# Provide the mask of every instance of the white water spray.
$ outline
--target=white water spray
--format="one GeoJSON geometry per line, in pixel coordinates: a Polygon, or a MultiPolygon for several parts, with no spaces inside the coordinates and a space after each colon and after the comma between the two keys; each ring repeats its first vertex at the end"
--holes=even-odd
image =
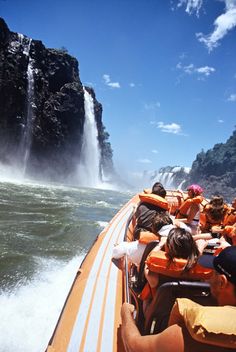
{"type": "MultiPolygon", "coordinates": [[[[26,117],[26,121],[24,126],[24,130],[21,143],[22,167],[22,173],[24,177],[25,175],[29,158],[32,140],[32,130],[34,117],[33,113],[34,101],[34,78],[33,61],[31,57],[29,56],[31,43],[31,39],[30,38],[28,44],[24,46],[23,53],[27,56],[29,57],[28,65],[27,70],[27,102],[26,117]]],[[[22,42],[22,38],[20,37],[21,38],[21,42],[22,42]]]]}
{"type": "Polygon", "coordinates": [[[82,262],[84,255],[80,255],[72,259],[68,264],[49,260],[46,265],[42,260],[42,266],[40,271],[28,285],[17,288],[10,293],[6,292],[0,291],[0,312],[1,318],[0,323],[1,339],[0,352],[41,352],[45,350],[51,336],[70,287],[80,264],[82,262]]]}
{"type": "Polygon", "coordinates": [[[80,185],[90,187],[98,187],[101,183],[99,166],[100,168],[100,150],[98,140],[98,132],[95,118],[94,109],[94,104],[92,96],[84,89],[84,99],[85,119],[84,126],[83,139],[81,153],[81,161],[78,168],[79,175],[80,185]]]}
{"type": "Polygon", "coordinates": [[[184,184],[185,180],[186,179],[182,179],[180,182],[180,177],[176,178],[177,175],[178,177],[178,173],[182,172],[183,173],[182,177],[184,177],[190,172],[190,168],[178,167],[167,167],[166,169],[162,169],[157,173],[156,174],[154,178],[152,178],[153,182],[153,183],[158,181],[162,183],[165,187],[165,188],[170,189],[176,188],[177,189],[182,189],[182,185],[184,184]]]}

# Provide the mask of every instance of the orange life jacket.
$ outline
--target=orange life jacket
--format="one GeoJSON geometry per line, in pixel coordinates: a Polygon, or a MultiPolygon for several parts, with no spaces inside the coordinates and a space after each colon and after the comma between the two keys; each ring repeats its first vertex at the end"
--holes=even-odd
{"type": "Polygon", "coordinates": [[[143,301],[154,297],[155,294],[157,289],[156,287],[152,288],[150,286],[148,282],[147,282],[143,288],[140,294],[139,295],[139,299],[141,299],[143,301]]]}
{"type": "MultiPolygon", "coordinates": [[[[169,207],[169,211],[171,215],[173,215],[175,214],[177,209],[179,209],[184,200],[184,192],[179,190],[167,190],[166,196],[165,199],[167,200],[169,207]]],[[[150,189],[145,189],[142,191],[146,194],[152,194],[152,190],[150,189]]]]}
{"type": "Polygon", "coordinates": [[[153,272],[167,276],[178,278],[181,278],[197,280],[209,279],[212,273],[212,269],[205,268],[199,265],[200,264],[195,264],[188,272],[182,272],[187,262],[186,259],[175,258],[174,261],[170,262],[165,251],[152,251],[147,258],[146,263],[149,269],[153,272]]]}
{"type": "Polygon", "coordinates": [[[228,225],[232,225],[236,223],[236,209],[232,208],[231,207],[227,213],[226,213],[224,218],[223,223],[224,226],[228,225]]]}
{"type": "Polygon", "coordinates": [[[162,197],[159,196],[152,193],[151,194],[147,193],[140,193],[139,196],[141,202],[145,202],[151,204],[152,204],[166,210],[169,208],[167,200],[166,200],[162,197]]]}
{"type": "Polygon", "coordinates": [[[177,219],[184,218],[182,217],[187,217],[187,215],[188,211],[192,204],[196,204],[200,205],[202,202],[204,198],[200,195],[193,198],[189,198],[184,201],[184,202],[180,207],[176,216],[177,219]]]}
{"type": "Polygon", "coordinates": [[[212,207],[211,204],[207,204],[204,208],[203,210],[203,214],[201,217],[201,230],[204,231],[208,231],[210,230],[212,226],[216,225],[220,225],[219,226],[223,224],[225,216],[229,208],[228,207],[226,204],[223,205],[222,214],[221,218],[216,220],[212,217],[211,212],[212,207]]]}
{"type": "Polygon", "coordinates": [[[225,227],[222,234],[227,236],[228,237],[232,240],[232,245],[236,245],[236,227],[232,225],[229,225],[225,226],[225,227]]]}
{"type": "Polygon", "coordinates": [[[140,231],[139,239],[139,243],[146,244],[151,243],[149,242],[155,241],[159,239],[159,236],[151,232],[147,231],[140,231]]]}

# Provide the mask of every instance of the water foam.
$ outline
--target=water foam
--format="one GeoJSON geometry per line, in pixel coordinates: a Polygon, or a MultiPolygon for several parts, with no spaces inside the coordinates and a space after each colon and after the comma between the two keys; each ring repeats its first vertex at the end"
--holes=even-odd
{"type": "Polygon", "coordinates": [[[37,277],[26,286],[18,287],[12,293],[2,292],[0,296],[0,314],[1,318],[0,323],[1,339],[0,352],[41,352],[45,349],[52,334],[56,323],[68,292],[77,271],[84,256],[81,255],[72,259],[70,262],[61,264],[57,261],[47,260],[47,266],[44,271],[38,274],[37,277]]]}
{"type": "Polygon", "coordinates": [[[105,228],[108,224],[108,222],[104,221],[97,221],[98,225],[102,228],[105,228]]]}

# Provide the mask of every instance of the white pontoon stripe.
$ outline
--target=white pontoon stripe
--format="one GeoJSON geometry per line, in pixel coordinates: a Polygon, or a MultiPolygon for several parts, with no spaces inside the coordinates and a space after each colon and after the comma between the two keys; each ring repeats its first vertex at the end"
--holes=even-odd
{"type": "MultiPolygon", "coordinates": [[[[96,344],[94,340],[95,327],[92,322],[98,321],[99,321],[100,316],[101,312],[98,311],[101,306],[102,300],[102,294],[101,294],[104,290],[105,281],[106,277],[106,271],[105,274],[103,268],[105,263],[101,262],[102,266],[99,270],[98,264],[97,266],[95,262],[95,266],[98,270],[97,269],[96,276],[96,281],[94,277],[90,277],[90,278],[95,286],[96,284],[99,289],[97,292],[95,291],[96,295],[95,295],[92,309],[90,319],[90,323],[91,321],[93,326],[91,326],[91,322],[89,328],[88,329],[89,332],[91,328],[92,330],[92,339],[93,343],[92,346],[88,346],[88,338],[86,339],[85,350],[91,350],[91,348],[95,350],[96,348],[95,349],[96,344]],[[94,317],[92,312],[95,308],[96,312],[94,317]],[[95,282],[99,279],[100,277],[100,282],[95,282]],[[97,271],[101,270],[100,272],[97,271]]],[[[116,232],[116,228],[122,226],[122,222],[120,219],[120,215],[117,220],[112,224],[105,237],[107,238],[109,243],[109,236],[113,241],[110,241],[112,247],[110,248],[113,248],[114,241],[114,236],[116,236],[116,232]],[[114,233],[111,232],[115,231],[114,233]]],[[[102,255],[104,259],[104,257],[108,257],[108,253],[105,253],[103,249],[102,250],[102,255]]],[[[108,265],[110,262],[111,256],[109,256],[109,260],[108,265]]],[[[97,330],[98,332],[99,327],[98,325],[97,330]]],[[[121,214],[122,218],[123,214],[121,214]]],[[[81,335],[81,331],[80,329],[80,333],[81,335]]]]}
{"type": "Polygon", "coordinates": [[[112,265],[110,274],[109,278],[108,289],[109,294],[107,295],[106,300],[105,312],[103,324],[102,337],[100,351],[113,351],[114,341],[114,323],[115,317],[116,295],[116,291],[117,279],[118,271],[119,269],[114,265],[112,265]]]}
{"type": "MultiPolygon", "coordinates": [[[[110,274],[108,280],[108,286],[109,284],[108,291],[109,293],[106,298],[106,303],[104,321],[103,328],[102,341],[100,351],[112,351],[113,347],[113,337],[114,331],[112,334],[112,331],[107,332],[107,328],[108,326],[111,331],[114,327],[115,312],[114,308],[116,304],[116,294],[115,296],[117,282],[118,268],[114,265],[111,266],[110,274]]],[[[117,242],[118,243],[119,243],[124,240],[124,233],[127,219],[123,224],[123,228],[118,235],[117,242]]]]}
{"type": "MultiPolygon", "coordinates": [[[[132,208],[132,203],[130,203],[122,210],[111,224],[102,242],[97,254],[90,272],[80,307],[73,330],[69,345],[67,351],[72,352],[79,351],[84,330],[86,326],[86,321],[89,311],[91,300],[93,299],[93,305],[91,311],[87,334],[84,347],[84,351],[90,351],[88,352],[96,351],[97,338],[98,336],[102,302],[105,288],[106,278],[108,274],[111,257],[113,246],[121,232],[119,231],[124,230],[126,222],[132,208]],[[92,296],[95,288],[95,295],[93,298],[92,296]]],[[[105,325],[106,333],[106,337],[111,341],[107,344],[113,347],[113,343],[114,309],[114,301],[109,297],[111,303],[109,306],[109,310],[111,308],[110,323],[105,325]]],[[[115,296],[117,280],[117,269],[112,269],[109,287],[110,292],[109,296],[115,296]]],[[[112,351],[112,347],[105,347],[101,350],[108,351],[112,351]]]]}
{"type": "MultiPolygon", "coordinates": [[[[99,334],[100,328],[100,322],[102,310],[102,303],[104,299],[106,282],[107,277],[111,262],[112,251],[114,244],[117,240],[119,235],[122,229],[124,233],[125,224],[129,215],[124,218],[123,217],[114,230],[113,236],[113,241],[110,241],[107,250],[104,260],[102,264],[101,271],[99,274],[99,280],[96,288],[94,300],[92,308],[88,327],[87,331],[86,344],[86,350],[91,351],[96,351],[95,347],[97,339],[99,334]]],[[[113,304],[113,313],[110,317],[110,322],[108,326],[105,326],[106,334],[107,338],[106,343],[106,347],[105,351],[110,351],[113,345],[114,327],[114,317],[115,313],[114,308],[115,307],[113,304]]],[[[113,289],[108,294],[113,296],[116,295],[117,272],[116,270],[115,280],[111,280],[112,285],[113,289]]]]}

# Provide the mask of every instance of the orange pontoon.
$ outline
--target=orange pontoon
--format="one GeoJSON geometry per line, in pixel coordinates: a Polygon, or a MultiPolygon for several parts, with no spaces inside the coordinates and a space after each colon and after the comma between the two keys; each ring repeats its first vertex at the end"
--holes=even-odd
{"type": "MultiPolygon", "coordinates": [[[[133,212],[139,201],[139,197],[137,194],[126,204],[121,209],[97,238],[81,265],[75,278],[48,346],[45,352],[80,352],[84,351],[91,352],[117,351],[121,352],[124,351],[120,331],[120,311],[122,303],[127,299],[127,283],[121,271],[111,262],[113,248],[115,244],[124,240],[124,236],[127,235],[128,240],[132,240],[132,233],[127,225],[132,216],[133,212]]],[[[178,191],[168,191],[166,199],[170,205],[170,210],[174,211],[181,203],[183,199],[183,193],[178,191]]]]}

